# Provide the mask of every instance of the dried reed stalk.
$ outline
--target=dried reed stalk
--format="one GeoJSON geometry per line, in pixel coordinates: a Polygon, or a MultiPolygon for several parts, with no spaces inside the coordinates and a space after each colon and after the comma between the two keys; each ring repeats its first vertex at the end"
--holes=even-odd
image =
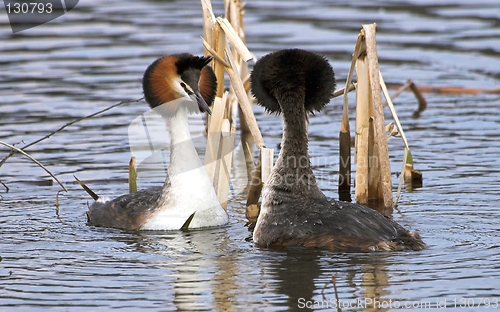
{"type": "Polygon", "coordinates": [[[351,201],[350,189],[351,181],[351,151],[350,146],[351,142],[349,121],[348,100],[348,93],[352,86],[351,82],[362,39],[361,33],[357,39],[354,51],[352,57],[350,69],[346,81],[346,85],[343,94],[343,111],[340,131],[339,136],[339,180],[338,189],[339,199],[345,201],[351,201]]]}
{"type": "MultiPolygon", "coordinates": [[[[215,61],[214,65],[219,87],[224,86],[223,71],[227,72],[230,82],[230,90],[236,97],[227,96],[224,102],[226,105],[223,114],[213,112],[209,124],[209,142],[207,146],[207,153],[205,159],[206,165],[210,161],[217,160],[217,164],[208,166],[209,173],[213,179],[215,187],[221,203],[227,203],[227,196],[229,189],[229,183],[232,152],[234,147],[235,127],[230,121],[231,102],[226,99],[237,99],[249,130],[258,146],[263,147],[264,143],[254,116],[247,93],[243,85],[241,76],[247,75],[248,70],[242,73],[238,71],[246,65],[244,61],[253,60],[253,56],[247,48],[240,36],[243,30],[233,28],[241,26],[242,14],[241,9],[242,5],[232,1],[226,1],[226,13],[233,21],[221,17],[215,18],[209,0],[202,0],[205,35],[208,39],[208,29],[213,29],[212,42],[205,40],[203,42],[206,52],[214,57],[215,61]],[[223,136],[216,134],[210,134],[214,130],[223,136]],[[220,38],[224,38],[223,42],[220,38]]],[[[221,94],[222,89],[218,89],[217,94],[221,94]]]]}
{"type": "MultiPolygon", "coordinates": [[[[249,190],[250,183],[252,180],[252,174],[255,169],[255,164],[253,160],[253,153],[254,143],[250,129],[240,106],[237,106],[237,111],[241,135],[241,142],[247,148],[243,148],[243,152],[245,159],[244,167],[247,179],[245,190],[249,190]]],[[[243,8],[244,4],[239,0],[227,0],[223,2],[226,4],[225,13],[234,30],[236,31],[243,44],[245,44],[245,32],[243,24],[243,8]]],[[[231,50],[235,58],[236,63],[239,69],[240,78],[243,82],[243,86],[248,98],[250,98],[249,92],[250,86],[249,82],[250,78],[247,61],[243,60],[236,49],[233,46],[231,50]]]]}
{"type": "Polygon", "coordinates": [[[137,179],[136,162],[136,158],[133,156],[132,156],[129,163],[129,193],[133,193],[137,192],[137,179]]]}
{"type": "Polygon", "coordinates": [[[261,160],[263,154],[262,149],[259,155],[259,159],[251,178],[250,187],[247,198],[246,207],[246,217],[249,222],[254,223],[256,222],[260,211],[258,203],[263,185],[263,181],[261,177],[262,169],[262,158],[261,160]]]}
{"type": "MultiPolygon", "coordinates": [[[[346,110],[346,94],[355,87],[356,91],[356,125],[355,160],[357,164],[355,193],[357,202],[365,204],[372,200],[382,201],[386,215],[393,206],[392,191],[386,133],[384,122],[383,106],[387,105],[392,113],[397,131],[400,133],[405,146],[405,153],[400,181],[396,201],[399,199],[403,177],[408,181],[414,178],[421,178],[421,173],[413,169],[413,164],[410,150],[400,122],[391,99],[408,89],[413,91],[419,103],[419,112],[425,110],[426,102],[416,86],[409,79],[392,97],[388,95],[387,87],[379,70],[376,47],[375,32],[376,24],[363,25],[354,50],[352,64],[344,90],[344,114],[346,110]],[[352,69],[356,64],[357,82],[356,86],[350,84],[352,69]],[[381,89],[387,101],[382,104],[381,89]]],[[[347,118],[343,115],[341,129],[346,129],[345,122],[347,118]]],[[[341,148],[341,155],[348,155],[341,148]]],[[[337,90],[332,96],[339,94],[337,90]]]]}
{"type": "Polygon", "coordinates": [[[246,211],[246,216],[248,220],[252,223],[256,222],[258,216],[260,211],[258,201],[260,197],[262,189],[267,181],[273,169],[274,159],[274,149],[266,148],[260,148],[259,160],[252,175],[252,178],[249,193],[247,198],[246,211]]]}
{"type": "MultiPolygon", "coordinates": [[[[225,55],[221,54],[220,41],[215,50],[213,47],[216,43],[205,40],[203,42],[206,52],[212,55],[219,66],[223,66],[229,77],[230,83],[230,89],[238,101],[240,114],[240,123],[242,126],[242,131],[249,131],[253,138],[254,143],[260,150],[258,168],[254,170],[247,200],[247,218],[251,219],[258,216],[258,201],[262,186],[261,182],[266,180],[272,167],[273,159],[273,150],[265,149],[265,145],[254,115],[250,102],[248,93],[249,85],[247,61],[255,59],[253,55],[247,48],[244,42],[243,19],[243,6],[239,0],[230,0],[225,2],[226,6],[226,15],[230,20],[220,17],[213,20],[213,14],[208,0],[202,0],[205,20],[204,25],[205,29],[209,29],[212,21],[212,25],[219,25],[227,41],[224,48],[223,48],[225,55]],[[260,167],[263,163],[265,167],[264,170],[260,167]],[[246,80],[246,88],[243,81],[246,80]],[[211,21],[207,22],[209,18],[211,21]]],[[[231,133],[230,137],[235,134],[233,131],[234,127],[230,125],[231,133]]],[[[228,118],[230,109],[231,108],[227,108],[225,117],[228,118]]],[[[225,165],[230,164],[229,158],[226,158],[225,165]]],[[[223,153],[223,157],[229,157],[227,154],[223,153]]],[[[223,189],[222,185],[216,189],[223,189]]],[[[210,122],[214,119],[213,115],[210,122]]],[[[228,173],[229,169],[224,171],[228,173]]]]}
{"type": "Polygon", "coordinates": [[[225,92],[222,97],[216,97],[213,104],[212,108],[212,112],[209,123],[208,127],[207,138],[207,144],[205,154],[205,166],[208,172],[213,181],[215,177],[215,162],[218,158],[220,151],[219,147],[221,140],[221,135],[222,124],[224,117],[225,106],[227,99],[227,92],[225,92]]]}
{"type": "Polygon", "coordinates": [[[270,176],[273,169],[274,159],[274,149],[268,148],[263,148],[262,147],[261,152],[262,157],[261,158],[262,162],[261,175],[262,181],[265,185],[270,176]]]}
{"type": "MultiPolygon", "coordinates": [[[[214,14],[213,13],[212,5],[210,0],[201,0],[202,7],[203,27],[203,31],[204,35],[203,36],[207,42],[211,45],[215,46],[214,41],[213,35],[214,33],[214,26],[216,22],[216,18],[214,14]]],[[[207,55],[207,51],[205,51],[205,55],[207,55]]]]}
{"type": "Polygon", "coordinates": [[[207,133],[207,143],[204,162],[205,162],[205,167],[209,176],[213,183],[215,190],[220,189],[219,182],[220,180],[218,174],[219,172],[220,160],[222,149],[222,136],[221,134],[225,108],[227,97],[225,92],[222,98],[218,97],[214,100],[213,106],[207,133]]]}
{"type": "Polygon", "coordinates": [[[59,211],[60,213],[59,200],[59,195],[61,194],[62,190],[59,190],[56,195],[55,205],[56,209],[56,218],[60,220],[61,219],[60,216],[59,211]]]}
{"type": "Polygon", "coordinates": [[[248,49],[245,44],[238,35],[237,33],[231,25],[231,24],[226,18],[217,17],[217,21],[223,30],[229,42],[231,42],[232,46],[238,53],[243,60],[247,62],[254,59],[253,55],[248,49]]]}
{"type": "Polygon", "coordinates": [[[372,99],[374,108],[374,148],[378,150],[378,167],[380,171],[380,178],[382,198],[385,209],[392,209],[393,205],[392,189],[392,185],[390,167],[387,143],[387,138],[385,134],[385,125],[383,107],[382,102],[379,69],[375,35],[376,33],[376,24],[363,25],[362,28],[364,30],[366,46],[369,73],[370,87],[372,95],[372,99]]]}
{"type": "MultiPolygon", "coordinates": [[[[227,42],[225,50],[226,58],[219,56],[213,53],[217,51],[212,47],[210,43],[204,40],[203,44],[208,52],[218,61],[223,64],[230,80],[231,86],[234,91],[247,123],[248,123],[249,127],[255,142],[258,147],[264,147],[265,145],[253,112],[252,108],[241,79],[237,72],[238,66],[232,53],[228,47],[227,42]]],[[[242,42],[240,38],[228,37],[228,41],[234,46],[236,44],[241,49],[246,50],[242,46],[242,42]]],[[[224,22],[224,19],[217,19],[217,23],[224,24],[223,30],[226,28],[232,28],[231,24],[224,22]]],[[[232,30],[233,34],[236,31],[232,30]]]]}
{"type": "Polygon", "coordinates": [[[219,201],[224,209],[227,209],[229,190],[230,181],[230,177],[232,162],[232,153],[234,149],[235,142],[236,130],[235,123],[230,123],[229,119],[225,118],[223,121],[221,129],[222,139],[222,146],[220,159],[220,163],[218,167],[218,186],[217,193],[219,201]]]}
{"type": "MultiPolygon", "coordinates": [[[[392,114],[395,124],[396,128],[400,135],[404,144],[405,148],[405,155],[403,159],[404,169],[401,174],[404,178],[404,180],[410,183],[413,181],[420,183],[422,182],[422,173],[414,169],[412,155],[410,150],[409,145],[398,117],[393,103],[391,98],[389,97],[387,87],[385,84],[382,74],[380,72],[380,79],[383,93],[387,100],[387,104],[392,114]]],[[[409,87],[414,84],[410,80],[409,87]]],[[[400,182],[401,185],[401,179],[400,182]]]]}
{"type": "Polygon", "coordinates": [[[355,197],[357,202],[363,204],[368,204],[368,175],[370,170],[368,161],[369,156],[370,119],[374,117],[370,113],[372,110],[373,105],[371,98],[368,64],[366,58],[366,53],[361,53],[360,57],[357,59],[356,66],[357,83],[356,94],[356,106],[355,139],[355,161],[356,165],[355,188],[355,197]]]}
{"type": "MultiPolygon", "coordinates": [[[[231,67],[227,68],[226,69],[230,79],[232,88],[233,88],[240,104],[239,108],[243,114],[245,120],[252,135],[255,145],[260,149],[259,161],[256,167],[262,167],[263,162],[272,163],[272,160],[262,160],[266,157],[270,157],[266,150],[265,145],[261,134],[254,116],[248,96],[248,94],[244,87],[240,77],[237,74],[234,69],[236,64],[233,62],[231,57],[228,57],[231,67]]],[[[262,168],[256,169],[253,172],[247,203],[246,213],[248,220],[252,221],[253,218],[248,218],[254,214],[259,213],[258,202],[264,182],[268,178],[262,176],[262,168]],[[260,180],[262,183],[252,183],[256,180],[260,180]]],[[[226,53],[231,56],[231,51],[227,48],[226,53]]]]}
{"type": "MultiPolygon", "coordinates": [[[[226,8],[226,15],[230,23],[234,29],[238,33],[238,37],[241,39],[242,43],[246,45],[245,38],[243,14],[243,8],[244,4],[239,0],[228,0],[226,8]]],[[[236,61],[239,66],[240,74],[240,78],[242,79],[245,90],[248,94],[250,86],[249,79],[249,71],[247,62],[242,59],[237,52],[235,48],[231,49],[236,58],[237,57],[236,61]]],[[[250,130],[245,118],[244,117],[241,108],[238,108],[238,112],[240,124],[241,135],[245,137],[245,133],[250,132],[250,130]]],[[[248,171],[254,168],[247,168],[248,171]]]]}
{"type": "Polygon", "coordinates": [[[224,82],[224,74],[225,62],[221,62],[224,57],[224,51],[226,44],[226,37],[213,13],[211,2],[206,0],[202,0],[203,16],[204,20],[203,24],[205,40],[209,40],[205,46],[205,54],[211,54],[214,58],[213,66],[217,81],[216,99],[214,101],[211,115],[207,117],[207,143],[204,161],[207,172],[213,183],[219,201],[224,209],[227,209],[227,199],[229,187],[229,173],[221,175],[221,166],[223,169],[224,153],[223,155],[224,145],[224,141],[222,138],[222,129],[224,122],[226,107],[228,105],[227,96],[227,92],[224,92],[225,87],[224,82]]]}
{"type": "MultiPolygon", "coordinates": [[[[249,99],[247,91],[244,86],[240,76],[236,71],[237,65],[234,60],[231,50],[227,47],[226,49],[227,59],[229,60],[230,66],[225,69],[228,74],[231,82],[231,86],[235,93],[239,101],[240,106],[239,106],[249,130],[252,134],[255,144],[260,150],[259,160],[257,167],[262,166],[263,162],[272,163],[272,153],[270,154],[266,152],[265,145],[254,115],[249,99]]],[[[249,193],[247,200],[247,217],[252,215],[259,211],[256,207],[258,207],[258,200],[260,196],[263,185],[263,183],[251,183],[249,193]]],[[[267,176],[263,176],[264,171],[255,169],[251,181],[259,180],[263,182],[267,180],[267,176]]],[[[252,217],[248,219],[251,221],[252,217]]]]}
{"type": "MultiPolygon", "coordinates": [[[[241,79],[235,69],[234,70],[236,64],[232,63],[231,57],[228,57],[231,67],[226,68],[231,84],[238,99],[240,107],[254,139],[255,144],[260,148],[265,147],[265,143],[264,142],[254,115],[249,99],[242,82],[241,79]]],[[[231,55],[231,51],[226,48],[226,54],[231,55]]]]}

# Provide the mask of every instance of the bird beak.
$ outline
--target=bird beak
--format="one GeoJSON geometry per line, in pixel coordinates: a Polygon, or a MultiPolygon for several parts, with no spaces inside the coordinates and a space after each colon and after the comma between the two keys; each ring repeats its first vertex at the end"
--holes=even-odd
{"type": "Polygon", "coordinates": [[[203,98],[200,92],[196,92],[190,95],[190,97],[197,103],[199,108],[201,112],[206,112],[211,115],[211,111],[209,106],[207,103],[203,98]]]}

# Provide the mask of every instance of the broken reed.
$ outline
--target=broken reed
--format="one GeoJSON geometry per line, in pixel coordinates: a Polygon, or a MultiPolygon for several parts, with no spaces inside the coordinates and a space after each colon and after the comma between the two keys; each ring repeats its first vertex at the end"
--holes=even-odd
{"type": "Polygon", "coordinates": [[[217,77],[218,87],[213,113],[209,118],[207,145],[205,160],[206,169],[212,179],[219,201],[223,207],[227,209],[232,153],[235,142],[235,121],[232,117],[233,108],[238,105],[240,113],[240,123],[245,125],[244,129],[250,132],[256,145],[261,149],[265,148],[263,139],[254,116],[247,91],[242,80],[247,80],[248,70],[246,62],[255,59],[243,42],[244,34],[242,19],[243,11],[243,4],[238,0],[225,1],[225,10],[227,18],[215,17],[210,0],[202,0],[204,33],[204,40],[205,54],[210,54],[214,59],[214,71],[217,77]],[[224,93],[224,72],[228,74],[231,94],[224,93]]]}
{"type": "Polygon", "coordinates": [[[137,175],[136,162],[136,158],[133,156],[132,156],[129,163],[129,180],[128,178],[129,184],[129,193],[131,194],[137,192],[137,175]]]}
{"type": "MultiPolygon", "coordinates": [[[[405,150],[402,175],[418,176],[418,172],[413,169],[412,159],[408,144],[385,84],[379,69],[375,36],[376,32],[376,24],[363,25],[357,40],[352,58],[351,65],[344,90],[344,102],[340,136],[339,198],[343,200],[350,199],[350,175],[351,171],[350,156],[350,134],[347,93],[352,87],[351,81],[354,69],[356,69],[357,80],[356,89],[355,161],[357,165],[355,181],[355,201],[364,205],[376,201],[384,214],[389,214],[399,198],[400,184],[395,204],[392,195],[392,185],[386,131],[383,108],[385,104],[382,100],[382,91],[395,122],[397,131],[403,139],[405,150]]],[[[406,87],[411,89],[419,101],[419,112],[423,111],[426,106],[425,100],[413,83],[408,82],[406,87]]]]}

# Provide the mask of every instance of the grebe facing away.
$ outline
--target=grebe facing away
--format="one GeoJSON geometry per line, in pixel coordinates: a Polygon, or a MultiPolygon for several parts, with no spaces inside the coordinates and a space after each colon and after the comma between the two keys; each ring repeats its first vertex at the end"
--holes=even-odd
{"type": "Polygon", "coordinates": [[[252,91],[260,105],[269,112],[283,115],[284,130],[279,157],[263,191],[261,210],[253,234],[254,242],[261,246],[298,246],[324,248],[335,251],[422,250],[425,246],[419,235],[406,229],[374,210],[354,203],[339,202],[325,196],[318,186],[309,161],[307,126],[307,113],[320,110],[328,103],[335,88],[334,72],[326,59],[310,52],[296,49],[283,50],[266,55],[255,64],[251,77],[252,91]]]}
{"type": "Polygon", "coordinates": [[[228,215],[220,205],[213,186],[192,142],[188,124],[188,112],[210,112],[208,104],[214,101],[216,89],[216,78],[211,68],[207,65],[210,61],[211,57],[199,57],[184,53],[159,58],[148,67],[143,78],[143,87],[145,98],[149,105],[165,119],[169,129],[171,141],[171,152],[167,178],[162,187],[152,187],[135,193],[124,195],[112,200],[99,199],[90,206],[87,213],[89,225],[119,228],[129,230],[179,230],[194,213],[188,228],[197,228],[219,226],[228,223],[228,215]]]}

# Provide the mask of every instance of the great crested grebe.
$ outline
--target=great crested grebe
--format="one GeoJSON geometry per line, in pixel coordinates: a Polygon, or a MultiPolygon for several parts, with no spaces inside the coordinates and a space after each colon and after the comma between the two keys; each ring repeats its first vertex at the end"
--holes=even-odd
{"type": "Polygon", "coordinates": [[[186,53],[162,57],[153,62],[146,70],[143,79],[143,87],[145,99],[149,105],[165,119],[169,129],[171,141],[170,163],[168,169],[168,175],[162,187],[153,187],[110,200],[99,199],[90,206],[87,215],[89,225],[119,228],[129,230],[179,230],[191,217],[188,228],[198,228],[218,226],[228,223],[228,215],[219,203],[213,186],[192,142],[188,122],[188,112],[210,112],[209,104],[214,101],[216,89],[216,78],[211,68],[207,65],[210,61],[211,57],[199,57],[186,53]]]}
{"type": "Polygon", "coordinates": [[[251,75],[252,92],[260,105],[264,107],[268,112],[283,115],[284,129],[280,152],[276,164],[264,189],[261,210],[253,234],[254,243],[261,246],[298,246],[323,248],[335,251],[379,251],[402,250],[422,250],[425,245],[418,234],[407,230],[397,223],[374,210],[358,204],[337,201],[324,195],[318,186],[310,164],[308,149],[307,113],[320,110],[328,103],[335,88],[334,72],[326,59],[313,53],[297,49],[279,51],[266,55],[256,63],[251,75]]]}

